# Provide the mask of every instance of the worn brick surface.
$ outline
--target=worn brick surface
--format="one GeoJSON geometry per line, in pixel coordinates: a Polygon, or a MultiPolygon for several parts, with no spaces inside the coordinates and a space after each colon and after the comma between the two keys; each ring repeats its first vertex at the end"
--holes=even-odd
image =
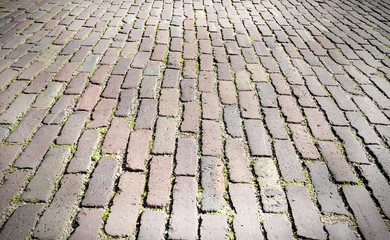
{"type": "Polygon", "coordinates": [[[117,160],[113,158],[104,157],[99,160],[98,164],[93,173],[88,185],[87,191],[85,192],[85,196],[82,202],[82,206],[97,207],[106,207],[111,196],[111,193],[114,185],[115,177],[116,172],[119,164],[117,160]]]}
{"type": "Polygon", "coordinates": [[[4,195],[0,223],[0,238],[73,239],[124,238],[163,239],[263,239],[288,239],[292,238],[328,239],[384,239],[380,227],[382,219],[388,219],[388,181],[390,174],[390,89],[389,32],[388,1],[255,1],[220,0],[194,1],[128,1],[74,0],[54,1],[41,0],[37,1],[3,1],[0,10],[0,186],[10,192],[4,195]],[[50,196],[45,212],[32,211],[30,217],[22,214],[30,200],[24,198],[35,183],[34,192],[41,186],[44,202],[50,196]],[[48,165],[49,156],[53,151],[72,151],[64,162],[61,156],[48,165]],[[341,188],[358,184],[364,194],[358,199],[360,191],[345,194],[341,188]],[[320,213],[323,226],[318,227],[318,214],[314,221],[303,214],[320,213]],[[349,226],[343,215],[357,222],[357,229],[349,226]],[[60,179],[65,171],[65,178],[77,178],[74,184],[60,179]],[[213,164],[204,165],[202,159],[213,159],[213,164]],[[170,159],[166,165],[155,159],[170,159]],[[292,194],[291,188],[304,189],[292,194]],[[9,177],[17,184],[10,184],[9,177]]]}
{"type": "Polygon", "coordinates": [[[32,201],[30,202],[39,201],[47,202],[53,194],[55,187],[55,183],[59,178],[63,171],[67,162],[71,152],[70,148],[53,148],[48,151],[39,168],[36,172],[35,175],[25,189],[23,194],[21,198],[26,201],[32,201]]]}
{"type": "Polygon", "coordinates": [[[0,188],[1,197],[0,202],[0,212],[3,213],[4,211],[8,206],[13,196],[16,195],[24,184],[29,174],[28,172],[20,171],[16,171],[14,172],[9,174],[4,177],[4,181],[1,187],[0,188]]]}

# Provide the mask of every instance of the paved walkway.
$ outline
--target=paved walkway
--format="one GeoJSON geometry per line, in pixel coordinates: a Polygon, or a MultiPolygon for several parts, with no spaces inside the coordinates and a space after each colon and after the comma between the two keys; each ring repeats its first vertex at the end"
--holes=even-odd
{"type": "Polygon", "coordinates": [[[228,0],[46,0],[16,1],[0,0],[0,152],[0,239],[107,239],[114,238],[147,239],[331,239],[390,239],[390,81],[390,2],[386,0],[359,1],[351,0],[254,0],[250,1],[228,0]]]}

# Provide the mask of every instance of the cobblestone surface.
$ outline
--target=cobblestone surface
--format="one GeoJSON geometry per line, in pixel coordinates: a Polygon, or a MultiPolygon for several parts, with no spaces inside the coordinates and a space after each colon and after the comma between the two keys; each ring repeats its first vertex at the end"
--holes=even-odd
{"type": "Polygon", "coordinates": [[[379,0],[365,1],[347,0],[62,0],[0,1],[0,212],[0,239],[329,239],[390,239],[390,2],[379,0]]]}

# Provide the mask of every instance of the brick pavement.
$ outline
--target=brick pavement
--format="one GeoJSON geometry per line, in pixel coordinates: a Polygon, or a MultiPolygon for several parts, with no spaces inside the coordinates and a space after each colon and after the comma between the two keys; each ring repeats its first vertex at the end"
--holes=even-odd
{"type": "Polygon", "coordinates": [[[379,0],[366,1],[346,0],[85,0],[0,0],[0,212],[0,239],[244,239],[390,239],[390,2],[379,0]]]}

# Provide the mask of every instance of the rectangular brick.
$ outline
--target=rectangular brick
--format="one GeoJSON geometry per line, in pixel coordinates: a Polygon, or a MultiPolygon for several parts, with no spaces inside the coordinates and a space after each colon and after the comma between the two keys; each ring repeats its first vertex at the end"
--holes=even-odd
{"type": "Polygon", "coordinates": [[[129,125],[125,118],[114,118],[111,123],[111,125],[105,137],[102,147],[102,152],[108,154],[118,154],[123,151],[126,147],[127,141],[129,137],[130,131],[129,125]]]}

